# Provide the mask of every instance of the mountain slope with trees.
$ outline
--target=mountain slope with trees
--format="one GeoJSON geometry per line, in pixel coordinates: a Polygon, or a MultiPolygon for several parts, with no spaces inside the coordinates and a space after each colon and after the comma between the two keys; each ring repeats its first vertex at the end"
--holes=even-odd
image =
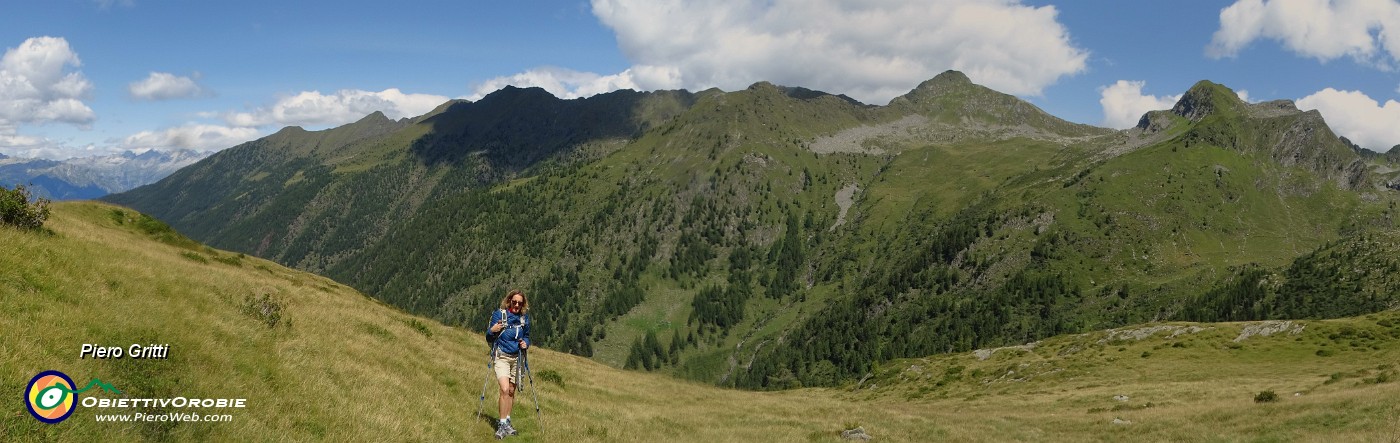
{"type": "MultiPolygon", "coordinates": [[[[633,366],[726,385],[763,389],[840,384],[889,359],[1022,343],[1053,335],[1168,319],[1230,320],[1344,315],[1313,300],[1233,317],[1230,285],[1250,270],[1283,275],[1309,256],[1327,255],[1327,270],[1372,264],[1359,255],[1331,254],[1336,245],[1386,236],[1396,228],[1389,174],[1338,138],[1315,111],[1302,112],[1285,102],[1244,104],[1227,87],[1203,81],[1192,87],[1172,110],[1148,113],[1134,130],[1115,131],[1062,121],[1023,101],[972,83],[951,70],[880,107],[817,91],[759,83],[741,91],[614,92],[585,99],[559,100],[538,89],[507,88],[475,102],[451,102],[422,117],[394,122],[375,114],[351,125],[314,133],[292,128],[218,154],[153,185],[108,198],[155,215],[196,239],[330,276],[405,310],[457,325],[480,325],[505,288],[522,287],[532,296],[541,344],[618,366],[633,366]]],[[[1367,310],[1396,306],[1388,281],[1370,272],[1359,285],[1377,290],[1367,310]]]]}
{"type": "MultiPolygon", "coordinates": [[[[252,441],[482,441],[493,433],[495,393],[488,390],[482,419],[473,419],[485,376],[488,346],[477,327],[459,328],[394,309],[338,282],[261,259],[200,245],[145,214],[97,202],[58,202],[41,230],[0,225],[0,328],[7,333],[0,350],[0,391],[19,393],[39,371],[62,370],[79,387],[97,379],[121,394],[98,388],[82,393],[82,399],[245,398],[245,408],[179,408],[157,403],[102,409],[82,402],[62,424],[36,421],[21,401],[0,402],[0,434],[8,441],[201,441],[233,436],[252,441]],[[89,341],[117,346],[130,342],[169,344],[168,359],[81,358],[73,351],[89,341]],[[197,413],[203,420],[135,420],[117,425],[96,418],[137,414],[197,413]]],[[[1054,337],[1014,347],[893,360],[876,365],[870,376],[831,387],[754,393],[623,370],[537,346],[529,351],[531,381],[523,385],[512,416],[521,441],[842,441],[841,432],[858,427],[877,440],[1038,441],[1261,439],[1381,441],[1394,436],[1400,409],[1396,362],[1400,349],[1400,310],[1339,319],[1233,323],[1161,323],[1054,337]]],[[[674,334],[643,337],[644,343],[675,343],[674,334]]]]}

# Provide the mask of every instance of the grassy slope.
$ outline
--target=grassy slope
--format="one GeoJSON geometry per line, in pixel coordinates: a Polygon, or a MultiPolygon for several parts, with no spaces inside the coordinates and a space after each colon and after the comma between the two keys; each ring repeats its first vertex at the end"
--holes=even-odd
{"type": "MultiPolygon", "coordinates": [[[[485,346],[478,334],[409,316],[326,279],[266,262],[192,245],[184,248],[153,241],[132,227],[130,211],[119,226],[110,206],[91,203],[57,204],[49,236],[0,227],[0,322],[0,392],[19,393],[31,375],[47,368],[65,371],[79,383],[98,377],[133,396],[248,397],[249,406],[228,423],[98,424],[84,407],[65,423],[47,426],[29,418],[17,401],[0,410],[0,437],[19,441],[206,440],[479,440],[489,438],[488,422],[472,420],[482,377],[485,346]],[[170,360],[154,361],[77,359],[77,349],[84,342],[125,346],[134,342],[171,343],[170,360]],[[242,305],[265,294],[285,309],[275,328],[243,312],[242,305]]],[[[1203,325],[1210,329],[1173,338],[1162,332],[1145,340],[1105,340],[1107,332],[1047,339],[1030,351],[1000,350],[984,361],[965,353],[888,363],[859,391],[812,389],[773,393],[726,390],[651,374],[624,372],[578,357],[538,350],[533,364],[544,410],[544,434],[527,402],[514,413],[524,440],[617,441],[839,441],[838,430],[858,424],[885,442],[936,439],[1070,441],[1139,439],[1267,439],[1392,441],[1400,436],[1400,383],[1374,381],[1384,373],[1393,381],[1400,344],[1400,312],[1390,311],[1360,318],[1304,322],[1302,334],[1255,337],[1232,346],[1242,324],[1203,325]],[[1278,404],[1254,404],[1251,399],[1260,390],[1274,390],[1284,398],[1278,404]],[[545,370],[560,374],[563,384],[539,380],[545,370]],[[1126,404],[1111,400],[1117,393],[1132,397],[1126,404]],[[1134,424],[1112,425],[1114,416],[1134,424]]]]}
{"type": "MultiPolygon", "coordinates": [[[[1281,322],[1217,323],[1213,324],[1163,323],[1051,338],[1026,346],[894,361],[884,364],[853,399],[865,401],[903,399],[926,406],[957,404],[970,415],[1006,424],[1006,437],[1017,439],[1087,439],[1120,440],[1130,436],[1179,441],[1262,439],[1268,441],[1394,441],[1400,437],[1400,407],[1388,398],[1400,393],[1396,383],[1400,333],[1400,313],[1394,310],[1350,319],[1288,322],[1283,332],[1241,339],[1243,330],[1281,322]],[[1263,391],[1274,391],[1281,400],[1270,404],[1255,404],[1253,397],[1263,391]],[[1134,423],[1126,426],[1108,426],[1116,418],[1134,423]],[[1093,436],[1071,437],[1094,428],[1093,436]]],[[[987,426],[986,421],[963,419],[970,426],[987,426]]]]}

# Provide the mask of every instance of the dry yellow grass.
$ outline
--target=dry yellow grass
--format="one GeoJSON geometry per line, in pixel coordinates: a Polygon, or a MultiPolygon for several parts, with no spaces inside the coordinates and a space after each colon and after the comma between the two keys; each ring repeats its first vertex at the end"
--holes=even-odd
{"type": "MultiPolygon", "coordinates": [[[[249,257],[231,265],[234,254],[197,247],[186,249],[158,242],[111,216],[114,207],[93,203],[56,204],[50,235],[0,228],[0,391],[13,398],[0,407],[0,441],[49,441],[212,440],[225,441],[485,441],[491,438],[495,393],[487,393],[487,419],[475,419],[485,368],[486,346],[480,334],[408,315],[326,279],[249,257]],[[136,397],[246,397],[249,404],[226,423],[97,423],[94,409],[81,408],[63,424],[47,425],[30,418],[18,399],[30,377],[46,368],[66,372],[80,384],[97,377],[136,397]],[[172,344],[168,361],[78,359],[83,342],[120,346],[147,342],[172,344]],[[244,309],[264,299],[283,308],[276,327],[244,309]]],[[[1098,343],[1103,334],[1051,339],[1030,352],[1000,351],[983,361],[964,354],[891,362],[861,389],[810,389],[768,393],[728,390],[651,374],[624,371],[574,356],[538,349],[530,355],[544,420],[537,417],[528,391],[521,394],[514,415],[521,441],[841,441],[840,430],[860,425],[878,441],[1400,441],[1400,383],[1365,381],[1385,372],[1384,365],[1397,360],[1395,338],[1383,335],[1358,347],[1334,340],[1335,356],[1315,356],[1318,346],[1343,325],[1381,335],[1389,331],[1374,322],[1400,317],[1392,311],[1367,318],[1309,323],[1303,334],[1254,338],[1235,349],[1225,345],[1242,326],[1226,323],[1188,336],[1098,343]],[[1252,396],[1265,389],[1278,392],[1280,402],[1256,405],[1252,396]],[[545,372],[557,374],[562,383],[542,379],[545,372]],[[960,366],[957,377],[944,375],[960,366]]]]}

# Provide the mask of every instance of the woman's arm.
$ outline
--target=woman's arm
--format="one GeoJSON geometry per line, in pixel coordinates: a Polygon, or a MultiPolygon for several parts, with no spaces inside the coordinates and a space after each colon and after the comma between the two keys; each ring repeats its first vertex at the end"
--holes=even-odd
{"type": "Polygon", "coordinates": [[[499,332],[493,331],[494,328],[499,321],[499,311],[492,311],[492,315],[490,321],[489,321],[485,331],[485,335],[488,342],[494,342],[499,334],[499,332]]]}

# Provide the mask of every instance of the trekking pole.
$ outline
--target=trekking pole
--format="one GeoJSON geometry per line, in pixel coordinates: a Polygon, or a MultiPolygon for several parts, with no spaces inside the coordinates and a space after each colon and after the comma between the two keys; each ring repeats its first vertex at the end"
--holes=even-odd
{"type": "Polygon", "coordinates": [[[540,426],[542,433],[544,429],[543,424],[543,420],[538,400],[538,392],[533,382],[533,378],[532,373],[529,368],[529,362],[526,349],[522,349],[521,354],[524,371],[528,377],[536,411],[536,417],[540,422],[540,426]]]}
{"type": "Polygon", "coordinates": [[[494,357],[497,347],[498,337],[497,341],[493,342],[491,351],[488,354],[488,371],[481,392],[477,417],[478,422],[484,407],[485,392],[494,374],[494,357]]]}

